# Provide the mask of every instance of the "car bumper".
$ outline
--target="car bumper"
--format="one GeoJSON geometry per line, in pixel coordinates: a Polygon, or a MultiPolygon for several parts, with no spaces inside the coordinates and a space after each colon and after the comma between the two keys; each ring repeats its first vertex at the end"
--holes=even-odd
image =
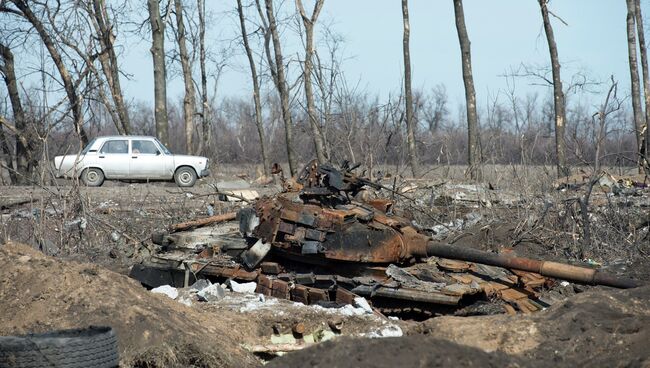
{"type": "Polygon", "coordinates": [[[205,169],[201,171],[200,176],[201,177],[206,177],[210,175],[210,171],[209,169],[205,169]]]}

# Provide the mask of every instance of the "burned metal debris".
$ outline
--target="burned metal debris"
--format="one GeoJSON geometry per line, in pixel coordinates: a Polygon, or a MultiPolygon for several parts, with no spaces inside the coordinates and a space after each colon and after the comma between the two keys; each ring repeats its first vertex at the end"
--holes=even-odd
{"type": "MultiPolygon", "coordinates": [[[[332,305],[351,304],[358,295],[367,298],[377,310],[390,315],[408,314],[423,317],[453,313],[487,303],[497,307],[488,309],[511,313],[537,311],[553,303],[553,299],[542,293],[554,283],[554,278],[589,284],[600,284],[623,288],[639,286],[636,281],[614,277],[593,269],[485,252],[436,242],[416,229],[389,199],[365,199],[361,192],[367,187],[378,189],[383,187],[353,173],[354,168],[344,164],[342,171],[312,160],[298,176],[284,182],[285,191],[272,197],[263,197],[237,214],[239,233],[199,232],[198,238],[188,242],[188,234],[155,234],[154,241],[164,247],[146,262],[133,268],[130,275],[150,287],[166,284],[185,286],[200,278],[220,278],[257,282],[257,293],[309,304],[332,305]]],[[[204,224],[197,220],[193,225],[204,224]]]]}

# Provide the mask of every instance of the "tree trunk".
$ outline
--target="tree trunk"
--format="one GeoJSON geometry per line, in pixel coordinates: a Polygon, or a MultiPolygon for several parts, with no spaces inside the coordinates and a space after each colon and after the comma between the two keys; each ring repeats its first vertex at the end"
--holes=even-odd
{"type": "Polygon", "coordinates": [[[482,176],[482,171],[480,166],[481,154],[479,139],[478,121],[475,92],[472,72],[471,59],[470,42],[465,24],[462,0],[453,0],[454,4],[455,18],[461,53],[463,79],[465,90],[468,130],[468,162],[470,177],[474,180],[481,180],[482,176]]]}
{"type": "Polygon", "coordinates": [[[405,105],[407,136],[408,152],[409,163],[412,171],[412,175],[415,177],[419,171],[419,165],[418,161],[414,130],[415,123],[413,113],[413,104],[411,82],[410,44],[409,46],[410,32],[410,28],[408,8],[408,0],[402,0],[403,30],[403,49],[404,67],[405,105]]]}
{"type": "Polygon", "coordinates": [[[147,0],[149,14],[149,18],[152,35],[152,46],[150,50],[152,55],[153,62],[154,84],[154,103],[155,107],[154,112],[155,117],[156,135],[159,140],[165,145],[169,144],[168,124],[166,88],[166,71],[164,45],[165,29],[165,25],[161,17],[158,0],[147,0]]]}
{"type": "Polygon", "coordinates": [[[640,0],[635,0],[635,14],[641,61],[643,80],[644,95],[645,101],[645,136],[643,140],[645,143],[645,147],[643,147],[643,151],[645,162],[646,174],[650,169],[650,158],[649,154],[650,150],[650,129],[650,77],[648,67],[647,52],[643,24],[643,18],[640,5],[640,0]]]}
{"type": "Polygon", "coordinates": [[[102,50],[100,50],[99,59],[108,84],[119,120],[118,131],[128,135],[131,131],[128,110],[125,104],[119,77],[119,67],[114,47],[115,36],[112,31],[113,27],[108,16],[105,0],[93,0],[93,16],[95,20],[96,30],[102,50]]]}
{"type": "Polygon", "coordinates": [[[184,23],[183,18],[183,6],[181,0],[174,0],[177,26],[177,40],[179,48],[180,59],[182,68],[185,92],[183,103],[183,110],[185,125],[185,137],[187,154],[193,154],[193,149],[194,117],[195,115],[195,93],[192,76],[192,68],[187,48],[184,23]]]}
{"type": "Polygon", "coordinates": [[[275,61],[275,82],[281,101],[281,107],[285,130],[285,137],[289,167],[291,176],[295,175],[297,170],[293,147],[292,127],[293,126],[289,102],[289,91],[285,76],[284,64],[276,21],[273,8],[273,0],[265,0],[267,19],[268,17],[269,29],[273,42],[275,61]]]}
{"type": "MultiPolygon", "coordinates": [[[[9,144],[2,125],[0,125],[0,157],[3,156],[5,157],[4,162],[5,162],[5,166],[8,172],[10,185],[15,184],[18,182],[17,170],[14,167],[13,163],[14,159],[14,155],[9,144]]],[[[5,181],[0,179],[1,183],[5,181]]],[[[0,162],[2,161],[0,158],[0,162]]]]}
{"type": "MultiPolygon", "coordinates": [[[[15,72],[13,54],[9,48],[0,43],[0,58],[4,61],[0,66],[0,74],[1,72],[9,95],[14,119],[14,123],[16,130],[22,133],[26,131],[26,125],[25,116],[19,94],[15,72]]],[[[16,162],[15,171],[10,169],[9,173],[12,183],[23,182],[22,178],[28,177],[29,170],[28,147],[24,146],[18,137],[16,137],[16,151],[15,158],[16,162]],[[19,173],[18,177],[15,172],[19,173]]],[[[0,125],[0,131],[3,151],[8,157],[7,163],[10,168],[14,165],[12,162],[14,158],[4,134],[4,129],[0,125]]]]}
{"type": "Polygon", "coordinates": [[[269,177],[270,173],[270,163],[266,147],[266,143],[262,118],[262,107],[260,97],[260,86],[254,58],[252,51],[249,44],[247,31],[246,31],[244,14],[241,0],[237,0],[237,7],[240,23],[243,43],[249,64],[253,86],[253,95],[255,111],[255,118],[260,144],[260,149],[262,158],[264,175],[269,177]]]}
{"type": "Polygon", "coordinates": [[[568,176],[570,172],[566,162],[565,121],[566,123],[565,100],[560,72],[561,66],[559,60],[558,53],[552,26],[550,22],[547,4],[548,0],[539,0],[540,7],[546,36],[548,44],[552,71],[554,99],[555,123],[556,159],[557,173],[558,177],[568,176]]]}
{"type": "Polygon", "coordinates": [[[83,126],[83,118],[81,98],[78,94],[72,78],[63,61],[61,55],[55,45],[53,40],[47,32],[39,17],[35,15],[25,0],[11,0],[14,4],[22,13],[25,19],[34,27],[43,43],[47,49],[58,71],[64,85],[64,89],[72,111],[73,119],[73,123],[77,134],[81,142],[82,146],[86,146],[88,142],[88,137],[83,126]]]}
{"type": "Polygon", "coordinates": [[[201,108],[202,136],[199,142],[199,147],[198,152],[205,155],[205,146],[209,145],[210,139],[209,112],[207,85],[207,76],[205,60],[206,59],[205,40],[205,0],[197,0],[199,23],[199,57],[201,80],[201,108]]]}
{"type": "Polygon", "coordinates": [[[305,29],[306,40],[305,47],[305,56],[303,76],[304,85],[307,107],[308,118],[311,126],[315,149],[317,158],[319,163],[324,163],[329,159],[326,155],[324,138],[318,121],[316,115],[316,111],[312,87],[312,82],[313,56],[314,50],[313,31],[314,27],[324,3],[324,0],[316,0],[311,17],[308,17],[300,0],[296,0],[296,5],[300,13],[305,29]]]}
{"type": "Polygon", "coordinates": [[[635,0],[626,0],[627,8],[627,15],[626,19],[627,25],[628,55],[631,79],[631,93],[633,112],[635,134],[637,141],[637,161],[639,165],[639,172],[642,168],[641,154],[642,152],[643,136],[642,129],[644,120],[641,103],[640,90],[640,83],[638,69],[636,37],[635,20],[635,0]]]}

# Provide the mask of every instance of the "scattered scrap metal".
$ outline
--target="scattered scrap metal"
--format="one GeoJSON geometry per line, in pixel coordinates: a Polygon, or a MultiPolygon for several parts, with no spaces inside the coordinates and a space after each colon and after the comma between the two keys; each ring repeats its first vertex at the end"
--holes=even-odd
{"type": "Polygon", "coordinates": [[[355,297],[362,296],[370,300],[375,309],[387,315],[403,315],[421,318],[470,310],[470,313],[529,313],[545,308],[555,301],[542,293],[554,284],[556,278],[587,284],[599,284],[622,288],[636,287],[640,284],[634,280],[615,277],[594,269],[517,257],[509,253],[496,254],[437,242],[417,229],[390,199],[378,198],[370,199],[361,193],[367,188],[388,189],[354,173],[355,168],[345,164],[341,170],[312,160],[297,177],[283,181],[284,191],[276,196],[259,198],[253,205],[238,211],[239,231],[234,233],[213,232],[183,233],[177,231],[233,219],[236,215],[228,214],[172,226],[168,232],[154,234],[153,241],[163,247],[146,262],[132,267],[131,276],[151,287],[167,284],[186,287],[197,279],[206,278],[256,282],[258,293],[308,304],[335,305],[352,304],[355,297]]]}

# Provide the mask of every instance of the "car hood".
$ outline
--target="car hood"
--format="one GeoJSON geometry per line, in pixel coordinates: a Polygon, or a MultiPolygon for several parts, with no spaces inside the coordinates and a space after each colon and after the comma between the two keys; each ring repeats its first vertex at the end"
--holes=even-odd
{"type": "Polygon", "coordinates": [[[54,159],[54,164],[56,169],[61,169],[62,165],[67,165],[65,166],[71,167],[75,162],[76,161],[80,161],[83,159],[84,155],[75,154],[71,154],[69,155],[64,155],[56,156],[54,159]]]}

